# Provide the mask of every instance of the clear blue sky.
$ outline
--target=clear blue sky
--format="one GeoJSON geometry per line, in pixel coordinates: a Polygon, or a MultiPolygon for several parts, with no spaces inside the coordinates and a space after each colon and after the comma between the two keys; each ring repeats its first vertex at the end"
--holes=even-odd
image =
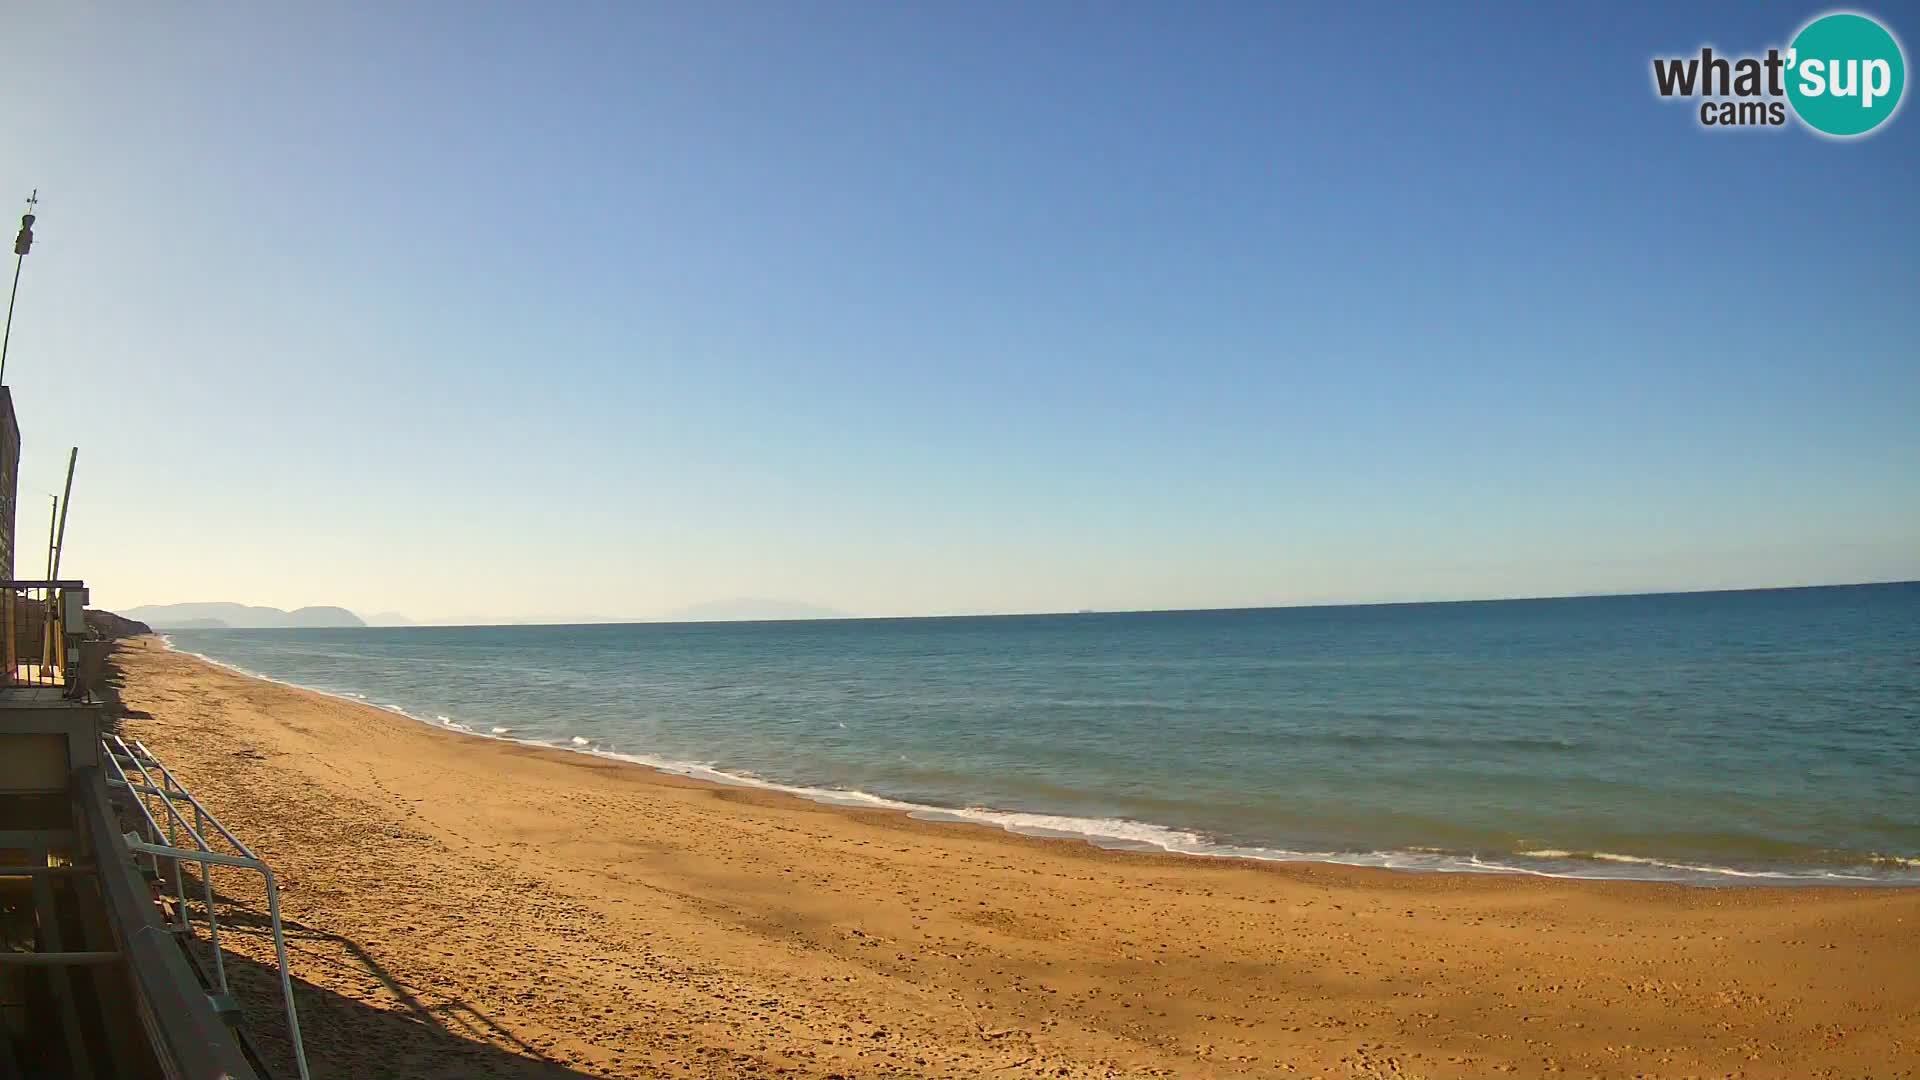
{"type": "MultiPolygon", "coordinates": [[[[28,260],[7,376],[23,414],[22,547],[31,553],[70,443],[83,448],[66,563],[108,605],[215,599],[444,615],[650,614],[729,596],[777,597],[870,614],[1240,605],[1811,583],[1920,577],[1920,117],[1910,105],[1873,138],[1837,144],[1798,130],[1714,134],[1651,91],[1651,56],[1783,45],[1817,5],[1489,5],[1464,14],[1386,4],[697,5],[7,6],[0,16],[0,196],[42,189],[40,244],[28,260]]],[[[1914,51],[1920,11],[1876,9],[1914,51]]]]}

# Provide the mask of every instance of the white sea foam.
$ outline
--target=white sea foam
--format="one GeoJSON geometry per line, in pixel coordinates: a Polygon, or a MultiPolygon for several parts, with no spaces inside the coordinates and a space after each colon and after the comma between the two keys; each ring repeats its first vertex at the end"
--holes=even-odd
{"type": "MultiPolygon", "coordinates": [[[[455,723],[459,730],[503,741],[618,760],[693,779],[780,792],[835,806],[901,811],[917,819],[995,826],[1020,835],[1081,840],[1102,848],[1278,862],[1307,862],[1437,873],[1514,874],[1566,879],[1663,881],[1691,885],[1726,885],[1744,882],[1797,885],[1840,884],[1915,884],[1910,878],[1831,870],[1763,871],[1669,861],[1615,853],[1541,848],[1494,857],[1429,848],[1370,851],[1299,850],[1224,843],[1197,832],[1119,818],[1088,818],[973,807],[953,808],[907,802],[859,790],[791,785],[703,763],[595,748],[591,739],[577,735],[562,743],[521,737],[510,727],[492,727],[487,736],[455,723]]],[[[251,678],[369,704],[435,727],[449,726],[417,717],[398,706],[374,702],[357,693],[312,687],[265,675],[206,655],[174,648],[170,638],[162,637],[164,646],[251,678]]],[[[1920,870],[1920,857],[1863,856],[1863,864],[1920,870]]]]}
{"type": "MultiPolygon", "coordinates": [[[[213,666],[233,672],[242,676],[354,703],[367,705],[424,723],[435,723],[412,713],[399,705],[375,701],[361,693],[349,690],[339,690],[294,682],[251,670],[240,665],[200,653],[174,647],[170,638],[162,637],[162,643],[169,650],[201,660],[213,666]]],[[[441,716],[439,726],[451,726],[463,731],[472,731],[466,725],[452,722],[441,716]]]]}
{"type": "MultiPolygon", "coordinates": [[[[1569,851],[1557,849],[1537,849],[1515,852],[1516,857],[1534,859],[1562,861],[1584,861],[1656,868],[1678,874],[1788,881],[1876,881],[1875,875],[1829,870],[1784,871],[1745,870],[1736,868],[1690,863],[1601,851],[1569,851]]],[[[1864,862],[1880,861],[1869,856],[1864,862]]]]}

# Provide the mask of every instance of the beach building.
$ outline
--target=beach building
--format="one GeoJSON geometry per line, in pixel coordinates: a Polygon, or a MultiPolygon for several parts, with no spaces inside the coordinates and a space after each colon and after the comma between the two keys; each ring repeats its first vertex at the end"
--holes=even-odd
{"type": "MultiPolygon", "coordinates": [[[[8,571],[0,587],[7,656],[0,668],[0,1078],[256,1078],[269,1073],[245,1030],[219,951],[214,871],[266,876],[274,941],[282,942],[271,874],[145,747],[115,734],[100,676],[106,642],[88,626],[86,586],[79,580],[21,580],[14,575],[19,433],[10,393],[0,387],[0,563],[8,571]]],[[[282,943],[279,967],[289,1023],[295,1021],[282,943]]],[[[297,1026],[291,1040],[299,1057],[297,1026]]]]}

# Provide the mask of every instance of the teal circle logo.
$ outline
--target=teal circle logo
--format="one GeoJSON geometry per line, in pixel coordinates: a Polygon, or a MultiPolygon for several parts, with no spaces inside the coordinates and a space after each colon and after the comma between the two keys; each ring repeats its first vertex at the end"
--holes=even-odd
{"type": "Polygon", "coordinates": [[[1788,54],[1788,98],[1801,120],[1819,132],[1838,137],[1852,137],[1868,133],[1892,116],[1900,103],[1904,88],[1905,66],[1903,52],[1893,35],[1872,18],[1852,13],[1835,13],[1818,18],[1803,28],[1792,42],[1788,54]]]}

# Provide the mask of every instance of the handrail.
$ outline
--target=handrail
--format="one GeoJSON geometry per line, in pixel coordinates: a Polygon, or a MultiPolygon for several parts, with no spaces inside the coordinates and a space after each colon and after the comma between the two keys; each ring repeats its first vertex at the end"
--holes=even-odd
{"type": "MultiPolygon", "coordinates": [[[[103,900],[113,913],[114,941],[126,958],[126,968],[135,988],[137,1014],[159,1061],[159,1075],[175,1078],[246,1077],[254,1075],[240,1046],[211,1009],[178,938],[149,916],[154,901],[130,860],[111,858],[108,849],[100,848],[97,869],[103,900]]],[[[76,773],[81,814],[92,834],[104,844],[112,841],[119,824],[109,798],[109,785],[105,768],[95,765],[76,773]]]]}
{"type": "MultiPolygon", "coordinates": [[[[150,784],[134,785],[120,763],[120,757],[103,736],[102,747],[106,752],[104,756],[114,775],[105,777],[106,782],[143,794],[165,795],[150,784]]],[[[188,931],[184,883],[179,874],[173,874],[178,902],[176,906],[178,924],[175,929],[188,931]]],[[[130,800],[148,824],[148,835],[157,839],[162,831],[143,797],[130,800]]],[[[170,840],[175,837],[171,819],[168,828],[164,830],[170,840]]],[[[150,860],[157,872],[158,866],[157,860],[150,860]]]]}
{"type": "MultiPolygon", "coordinates": [[[[108,782],[128,789],[148,827],[148,840],[126,838],[128,851],[158,859],[201,864],[210,941],[221,995],[231,996],[220,949],[211,868],[218,865],[261,873],[267,901],[270,930],[275,948],[289,1037],[301,1080],[310,1080],[292,987],[276,880],[269,866],[212,814],[142,742],[136,740],[131,747],[120,735],[104,735],[100,743],[114,774],[108,782]],[[170,842],[178,839],[171,826],[176,822],[193,842],[193,848],[159,842],[163,831],[147,804],[145,796],[157,797],[168,814],[169,828],[164,830],[170,842]],[[238,855],[215,851],[201,831],[209,824],[238,851],[238,855]],[[194,810],[201,828],[193,826],[172,799],[182,796],[194,810]],[[121,764],[122,757],[135,766],[145,783],[135,785],[121,764]],[[150,763],[161,772],[162,782],[157,783],[146,765],[150,763]]],[[[173,874],[180,898],[181,928],[191,931],[185,915],[184,886],[177,873],[173,874]]]]}
{"type": "MultiPolygon", "coordinates": [[[[145,790],[157,796],[169,816],[168,843],[176,839],[173,828],[175,821],[191,837],[199,852],[210,852],[211,848],[197,829],[187,823],[184,814],[174,805],[165,788],[156,788],[154,779],[139,756],[135,756],[120,735],[110,735],[120,752],[117,756],[109,747],[107,756],[122,782],[132,786],[120,762],[121,754],[132,762],[146,782],[145,790]]],[[[231,994],[225,971],[223,955],[219,942],[218,921],[214,914],[214,895],[209,861],[202,860],[201,884],[207,909],[210,942],[220,994],[231,994]]],[[[183,902],[180,906],[180,925],[182,929],[188,928],[183,902]]],[[[159,840],[157,824],[150,813],[145,816],[154,828],[154,840],[159,840]]],[[[175,874],[177,890],[184,890],[184,885],[175,874]]],[[[141,803],[144,812],[146,802],[142,798],[141,803]]]]}
{"type": "Polygon", "coordinates": [[[174,792],[185,797],[205,824],[210,823],[231,844],[248,858],[257,858],[253,851],[202,805],[195,796],[178,781],[163,762],[158,759],[141,741],[136,739],[133,745],[159,769],[164,780],[174,788],[174,792]]]}

